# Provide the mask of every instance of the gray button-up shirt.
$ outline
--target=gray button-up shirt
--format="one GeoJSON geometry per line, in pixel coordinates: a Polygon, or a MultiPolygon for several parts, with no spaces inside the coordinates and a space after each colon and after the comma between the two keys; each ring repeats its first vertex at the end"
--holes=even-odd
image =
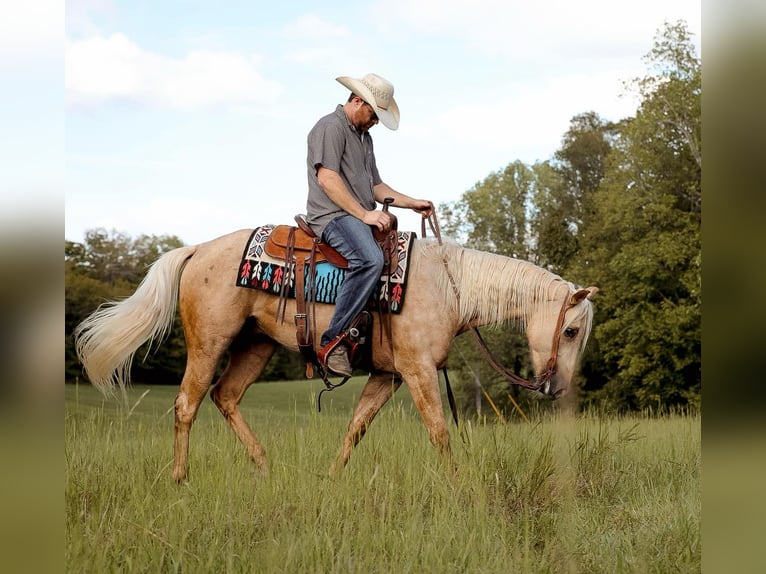
{"type": "Polygon", "coordinates": [[[334,112],[321,118],[308,134],[307,141],[308,145],[307,164],[309,189],[307,203],[307,221],[315,233],[320,237],[326,225],[334,218],[344,213],[327,195],[319,184],[317,176],[318,167],[322,166],[338,173],[353,197],[367,210],[375,209],[376,204],[372,187],[382,182],[376,164],[372,139],[368,132],[359,132],[351,123],[346,115],[342,105],[338,105],[334,112]]]}

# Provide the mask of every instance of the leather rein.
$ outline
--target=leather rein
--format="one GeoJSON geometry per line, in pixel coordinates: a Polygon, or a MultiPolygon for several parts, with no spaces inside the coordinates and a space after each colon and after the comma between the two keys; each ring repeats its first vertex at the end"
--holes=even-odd
{"type": "MultiPolygon", "coordinates": [[[[489,364],[502,376],[509,382],[530,390],[539,391],[542,386],[552,378],[556,371],[559,343],[565,317],[566,311],[578,303],[571,303],[571,298],[566,296],[559,312],[553,338],[551,353],[544,371],[532,382],[519,376],[503,367],[495,360],[477,328],[472,325],[467,325],[480,350],[489,364]]],[[[435,210],[430,215],[422,220],[421,230],[422,236],[426,237],[426,218],[439,245],[443,245],[435,210]]],[[[459,304],[460,300],[460,294],[453,276],[450,272],[446,258],[442,257],[442,261],[451,285],[459,304]]],[[[453,408],[453,418],[457,419],[453,408]]],[[[444,372],[446,379],[446,368],[444,372]]]]}

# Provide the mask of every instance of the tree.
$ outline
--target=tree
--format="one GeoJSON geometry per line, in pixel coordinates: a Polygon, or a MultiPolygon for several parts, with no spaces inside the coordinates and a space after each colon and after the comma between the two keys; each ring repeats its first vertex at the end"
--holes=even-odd
{"type": "Polygon", "coordinates": [[[579,234],[580,250],[568,272],[601,287],[594,330],[602,360],[599,388],[586,387],[591,399],[603,399],[617,409],[663,407],[698,402],[701,376],[700,339],[701,309],[701,161],[699,100],[701,93],[701,67],[682,24],[666,25],[647,58],[660,73],[636,81],[643,99],[635,118],[623,124],[607,163],[604,177],[593,197],[593,214],[579,234]]]}
{"type": "MultiPolygon", "coordinates": [[[[184,244],[176,236],[151,236],[143,235],[134,240],[128,235],[114,231],[108,232],[102,228],[86,231],[84,243],[65,241],[65,371],[67,379],[82,375],[82,370],[76,356],[72,334],[77,325],[104,302],[123,298],[131,295],[145,274],[147,267],[163,253],[184,244]]],[[[143,360],[136,361],[133,368],[135,380],[143,382],[177,382],[183,372],[185,361],[185,346],[178,318],[169,337],[155,355],[147,355],[148,349],[139,349],[136,356],[143,360]]]]}
{"type": "Polygon", "coordinates": [[[147,269],[161,254],[183,245],[182,241],[176,236],[168,236],[142,235],[135,239],[115,230],[108,231],[102,227],[86,231],[83,243],[65,242],[65,259],[73,265],[76,271],[113,285],[119,280],[124,280],[137,285],[145,274],[147,269]]]}
{"type": "MultiPolygon", "coordinates": [[[[700,384],[701,262],[701,67],[683,23],[665,24],[646,59],[651,73],[632,82],[642,101],[636,115],[613,125],[592,112],[575,115],[553,159],[527,167],[517,161],[478,184],[454,204],[442,207],[446,218],[445,230],[468,246],[528,259],[580,284],[594,284],[602,288],[596,302],[595,327],[581,364],[584,404],[599,402],[618,410],[652,408],[699,403],[700,384]]],[[[507,385],[483,371],[470,342],[459,339],[454,346],[463,367],[461,380],[464,400],[473,404],[474,378],[479,375],[492,398],[506,404],[507,385]]],[[[523,374],[530,374],[525,342],[497,330],[487,337],[498,359],[523,374]]]]}
{"type": "MultiPolygon", "coordinates": [[[[530,259],[532,251],[529,214],[537,183],[536,171],[517,160],[489,176],[469,190],[454,204],[443,206],[440,212],[445,222],[443,226],[446,234],[460,239],[465,246],[525,260],[530,259]]],[[[465,408],[473,410],[483,399],[482,389],[486,391],[497,407],[506,413],[514,407],[508,398],[510,393],[518,403],[522,399],[518,387],[512,386],[489,367],[470,336],[457,338],[453,346],[451,366],[458,374],[457,394],[465,408]]],[[[495,356],[509,368],[525,376],[533,375],[525,335],[500,328],[485,330],[482,335],[495,356]]]]}
{"type": "MultiPolygon", "coordinates": [[[[145,275],[149,266],[164,253],[183,245],[179,237],[164,235],[142,235],[134,239],[126,234],[99,228],[86,231],[83,243],[65,241],[65,376],[70,380],[82,375],[82,369],[76,356],[72,334],[77,325],[104,302],[125,298],[133,293],[145,275]]],[[[138,349],[131,370],[133,380],[146,384],[179,384],[184,371],[186,360],[186,349],[180,317],[177,312],[170,334],[162,344],[151,349],[146,346],[138,349]]],[[[305,370],[305,364],[298,353],[279,348],[260,379],[269,380],[303,378],[305,370]]]]}
{"type": "Polygon", "coordinates": [[[465,244],[473,248],[494,252],[521,259],[527,259],[529,254],[528,221],[528,209],[535,182],[534,175],[531,169],[521,162],[515,161],[501,171],[494,172],[463,195],[459,201],[445,209],[445,234],[463,239],[465,244]]]}
{"type": "MultiPolygon", "coordinates": [[[[123,284],[117,287],[79,272],[73,262],[65,261],[65,375],[68,380],[81,375],[81,368],[77,359],[72,338],[72,334],[76,326],[102,303],[108,300],[129,295],[131,290],[130,284],[123,284]]],[[[70,248],[70,245],[74,247],[83,245],[67,243],[67,252],[70,248]]]]}
{"type": "Polygon", "coordinates": [[[562,138],[562,147],[554,153],[555,164],[572,196],[575,219],[581,219],[583,211],[586,207],[588,196],[597,190],[605,174],[605,161],[612,147],[616,134],[616,126],[602,119],[597,113],[591,111],[577,115],[571,120],[569,129],[562,138]]]}
{"type": "Polygon", "coordinates": [[[536,164],[533,168],[537,178],[536,192],[534,198],[534,212],[531,227],[535,245],[535,262],[561,275],[567,264],[579,250],[578,235],[584,221],[592,212],[592,197],[603,179],[606,159],[611,151],[617,132],[617,126],[603,120],[594,112],[588,112],[572,117],[569,130],[564,134],[561,148],[555,153],[553,161],[536,164]]]}

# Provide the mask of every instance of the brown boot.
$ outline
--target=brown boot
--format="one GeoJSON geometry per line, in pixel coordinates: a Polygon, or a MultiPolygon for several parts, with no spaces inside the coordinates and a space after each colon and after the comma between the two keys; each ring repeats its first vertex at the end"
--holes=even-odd
{"type": "Polygon", "coordinates": [[[352,368],[349,361],[347,347],[342,344],[338,344],[326,357],[326,365],[329,370],[338,375],[346,377],[352,376],[352,368]]]}

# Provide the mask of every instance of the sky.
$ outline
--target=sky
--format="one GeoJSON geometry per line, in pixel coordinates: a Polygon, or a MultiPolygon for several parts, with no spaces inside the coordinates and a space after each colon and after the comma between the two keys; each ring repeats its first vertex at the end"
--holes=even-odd
{"type": "MultiPolygon", "coordinates": [[[[61,96],[65,102],[65,237],[80,242],[86,231],[100,227],[132,235],[176,235],[188,244],[200,243],[236,230],[271,223],[292,223],[294,214],[306,212],[306,136],[316,121],[345,101],[349,92],[334,79],[374,72],[393,82],[402,120],[396,132],[379,125],[371,129],[382,179],[402,193],[439,203],[454,201],[487,176],[516,160],[529,164],[552,158],[573,116],[591,110],[610,121],[634,115],[638,101],[624,83],[649,73],[644,58],[665,21],[685,20],[700,55],[701,14],[699,0],[649,0],[628,3],[611,0],[542,0],[533,3],[504,0],[358,0],[354,2],[290,2],[175,0],[67,0],[65,10],[65,78],[61,96]]],[[[420,230],[418,215],[398,209],[399,229],[420,230]]]]}

